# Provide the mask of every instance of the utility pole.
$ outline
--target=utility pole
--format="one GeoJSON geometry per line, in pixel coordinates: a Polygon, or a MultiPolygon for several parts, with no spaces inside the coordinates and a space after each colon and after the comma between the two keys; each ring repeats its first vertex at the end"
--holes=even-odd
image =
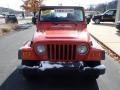
{"type": "Polygon", "coordinates": [[[120,0],[118,0],[117,7],[117,11],[116,15],[115,22],[120,21],[120,0]]]}

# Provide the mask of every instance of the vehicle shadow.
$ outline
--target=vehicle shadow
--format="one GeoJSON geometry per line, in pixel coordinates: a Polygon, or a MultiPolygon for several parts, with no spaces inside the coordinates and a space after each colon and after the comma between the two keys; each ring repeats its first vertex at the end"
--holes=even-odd
{"type": "Polygon", "coordinates": [[[67,75],[60,77],[62,76],[47,76],[46,78],[46,74],[44,77],[38,78],[38,80],[34,81],[26,81],[18,71],[19,70],[15,70],[8,78],[0,87],[0,90],[68,90],[66,89],[71,90],[99,90],[98,85],[96,80],[91,80],[85,79],[82,77],[76,77],[76,75],[66,76],[67,75]]]}
{"type": "Polygon", "coordinates": [[[92,23],[94,25],[102,26],[115,27],[115,24],[114,23],[110,23],[104,22],[106,23],[102,23],[98,24],[92,23]]]}

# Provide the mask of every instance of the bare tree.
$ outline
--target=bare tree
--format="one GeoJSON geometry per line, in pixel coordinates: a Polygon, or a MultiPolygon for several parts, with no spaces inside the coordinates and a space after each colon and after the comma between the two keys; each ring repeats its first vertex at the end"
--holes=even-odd
{"type": "Polygon", "coordinates": [[[102,3],[104,4],[100,4],[95,7],[95,10],[98,11],[102,12],[106,11],[107,5],[108,4],[106,4],[102,3]]]}
{"type": "Polygon", "coordinates": [[[109,9],[116,9],[117,7],[117,0],[113,0],[113,1],[106,3],[104,3],[96,5],[95,10],[102,12],[103,12],[109,9]]]}
{"type": "Polygon", "coordinates": [[[117,7],[117,2],[119,1],[115,0],[113,1],[108,3],[108,4],[107,8],[110,9],[116,9],[117,7]]]}

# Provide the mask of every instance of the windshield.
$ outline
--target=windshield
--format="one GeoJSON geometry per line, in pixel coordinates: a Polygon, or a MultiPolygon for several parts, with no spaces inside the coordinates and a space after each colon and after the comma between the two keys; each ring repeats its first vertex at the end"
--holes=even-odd
{"type": "Polygon", "coordinates": [[[41,12],[40,21],[51,22],[55,22],[70,21],[83,21],[84,20],[83,15],[83,11],[79,9],[75,9],[73,8],[69,9],[63,8],[65,9],[61,8],[63,9],[49,9],[41,10],[41,12]]]}

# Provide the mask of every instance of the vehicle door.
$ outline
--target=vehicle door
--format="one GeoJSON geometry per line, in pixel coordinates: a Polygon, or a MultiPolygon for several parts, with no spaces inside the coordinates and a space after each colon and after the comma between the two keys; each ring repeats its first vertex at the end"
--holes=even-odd
{"type": "Polygon", "coordinates": [[[114,22],[115,21],[115,17],[116,11],[114,10],[109,10],[105,12],[102,17],[102,20],[108,22],[114,22]]]}

